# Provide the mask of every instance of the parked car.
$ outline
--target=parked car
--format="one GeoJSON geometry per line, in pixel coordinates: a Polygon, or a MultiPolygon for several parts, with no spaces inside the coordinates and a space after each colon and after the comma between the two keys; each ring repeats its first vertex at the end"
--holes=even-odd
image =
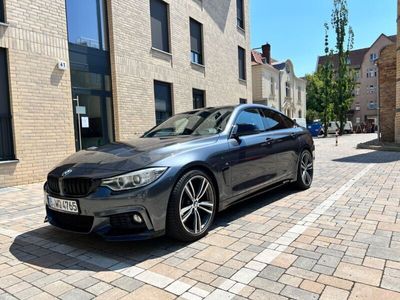
{"type": "MultiPolygon", "coordinates": [[[[335,121],[331,121],[328,125],[328,134],[335,134],[337,130],[341,129],[338,127],[340,126],[339,122],[335,121]]],[[[351,121],[347,121],[344,128],[344,133],[348,134],[353,133],[353,125],[351,121]]],[[[323,135],[324,133],[324,126],[322,126],[320,134],[323,135]]]]}
{"type": "Polygon", "coordinates": [[[293,121],[298,125],[304,128],[307,128],[307,123],[305,118],[294,118],[293,121]]]}
{"type": "Polygon", "coordinates": [[[307,125],[307,128],[310,132],[313,137],[318,137],[321,133],[322,126],[321,122],[317,121],[314,122],[307,125]]]}
{"type": "Polygon", "coordinates": [[[296,126],[294,122],[279,112],[261,105],[241,105],[215,108],[206,108],[176,115],[154,128],[138,139],[85,150],[72,155],[51,171],[44,186],[47,221],[58,228],[81,233],[97,233],[109,240],[125,240],[144,239],[166,234],[181,241],[194,241],[204,236],[213,222],[216,213],[251,196],[291,182],[301,189],[307,189],[312,185],[314,148],[313,140],[306,129],[296,126]]]}

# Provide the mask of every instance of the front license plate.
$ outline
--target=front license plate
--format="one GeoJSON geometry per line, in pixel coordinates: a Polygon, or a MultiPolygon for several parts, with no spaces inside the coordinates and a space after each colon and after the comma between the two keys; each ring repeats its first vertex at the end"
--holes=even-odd
{"type": "Polygon", "coordinates": [[[49,207],[55,210],[71,213],[76,214],[80,213],[79,212],[77,201],[71,200],[58,199],[50,196],[48,196],[48,203],[49,207]]]}

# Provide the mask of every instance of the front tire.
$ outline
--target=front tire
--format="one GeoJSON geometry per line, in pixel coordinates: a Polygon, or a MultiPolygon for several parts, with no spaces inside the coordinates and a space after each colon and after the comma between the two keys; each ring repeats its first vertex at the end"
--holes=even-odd
{"type": "Polygon", "coordinates": [[[172,191],[168,207],[166,223],[166,231],[167,235],[177,240],[188,242],[195,241],[205,236],[213,222],[216,213],[217,205],[217,200],[215,188],[210,177],[202,171],[198,170],[192,170],[183,175],[178,181],[172,191]]]}
{"type": "Polygon", "coordinates": [[[310,188],[313,180],[313,158],[311,152],[307,150],[305,150],[301,153],[298,165],[297,179],[295,183],[295,185],[298,189],[302,190],[306,190],[310,188]]]}

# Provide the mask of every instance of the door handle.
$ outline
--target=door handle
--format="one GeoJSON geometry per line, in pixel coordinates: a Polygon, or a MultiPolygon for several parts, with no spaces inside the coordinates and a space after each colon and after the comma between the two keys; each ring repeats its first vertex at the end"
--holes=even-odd
{"type": "Polygon", "coordinates": [[[290,135],[293,139],[297,137],[296,133],[292,132],[294,133],[290,133],[292,134],[290,135]]]}
{"type": "Polygon", "coordinates": [[[274,143],[274,139],[270,138],[266,138],[264,144],[263,142],[262,146],[269,146],[273,144],[274,143]]]}

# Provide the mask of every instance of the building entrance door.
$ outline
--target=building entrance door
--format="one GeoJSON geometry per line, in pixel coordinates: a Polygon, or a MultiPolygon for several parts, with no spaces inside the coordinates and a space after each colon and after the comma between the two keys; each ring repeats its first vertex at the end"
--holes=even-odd
{"type": "Polygon", "coordinates": [[[80,150],[95,146],[101,146],[113,141],[112,107],[111,98],[103,94],[105,93],[84,93],[74,92],[73,97],[74,118],[76,149],[80,150]]]}

